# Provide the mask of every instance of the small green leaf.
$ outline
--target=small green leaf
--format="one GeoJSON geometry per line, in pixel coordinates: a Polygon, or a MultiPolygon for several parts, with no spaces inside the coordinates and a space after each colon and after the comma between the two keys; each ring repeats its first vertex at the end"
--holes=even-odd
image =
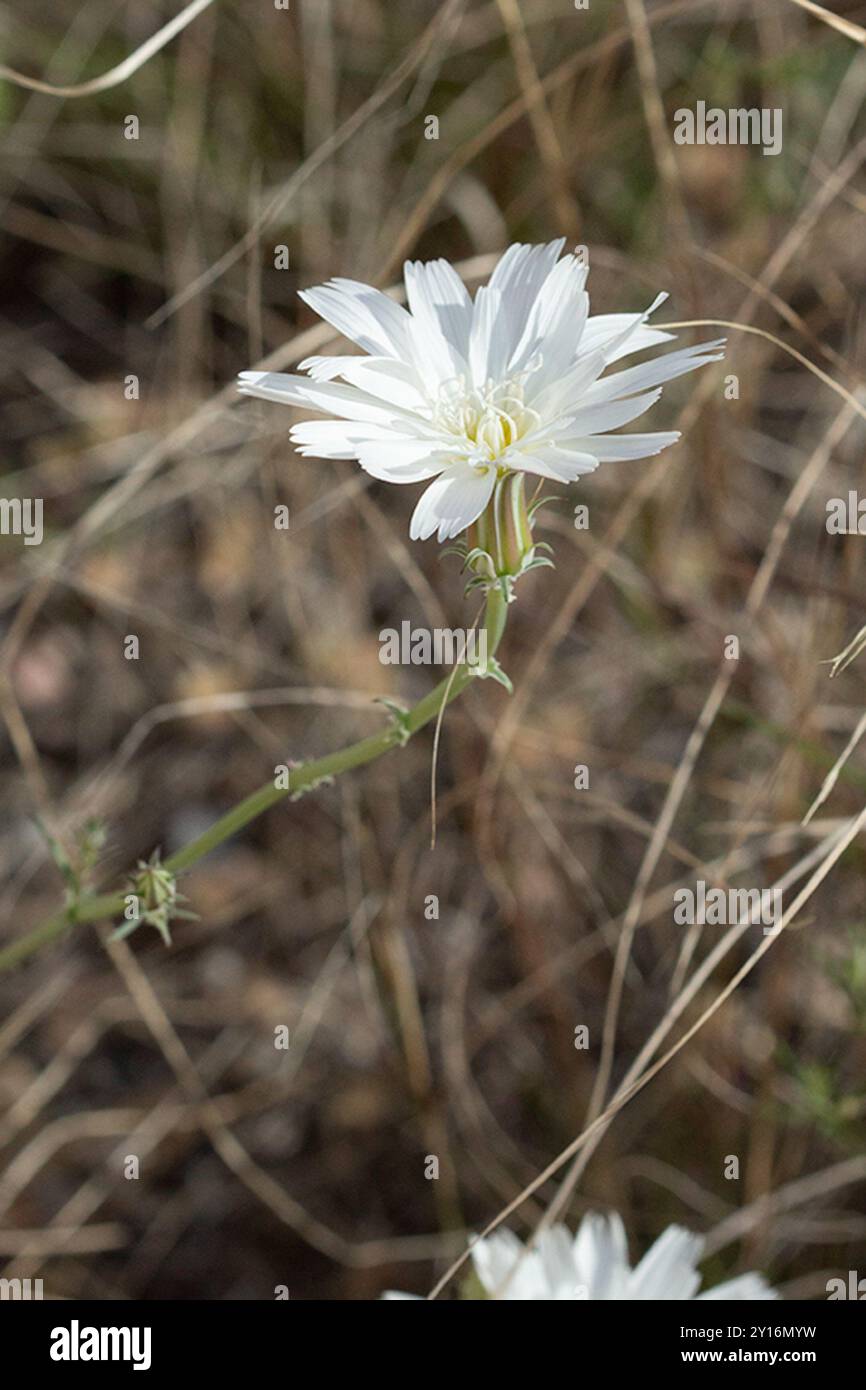
{"type": "Polygon", "coordinates": [[[392,723],[392,731],[399,745],[404,747],[411,736],[412,732],[409,722],[409,710],[397,702],[387,697],[377,697],[375,702],[383,705],[389,713],[392,723]]]}
{"type": "Polygon", "coordinates": [[[495,657],[489,656],[485,662],[469,666],[470,675],[480,679],[492,679],[498,682],[507,690],[509,694],[513,694],[513,685],[510,679],[504,671],[495,657]]]}

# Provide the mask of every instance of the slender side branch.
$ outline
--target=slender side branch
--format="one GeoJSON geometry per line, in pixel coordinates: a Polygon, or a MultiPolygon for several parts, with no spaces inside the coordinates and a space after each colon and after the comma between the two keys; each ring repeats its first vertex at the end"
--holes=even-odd
{"type": "MultiPolygon", "coordinates": [[[[271,780],[231,809],[202,834],[164,861],[164,868],[175,874],[186,870],[280,801],[311,789],[324,780],[369,763],[401,744],[436,717],[440,709],[459,695],[473,678],[472,668],[464,662],[412,708],[400,722],[344,748],[291,770],[286,788],[277,788],[271,780]]],[[[0,951],[0,974],[19,965],[74,925],[114,917],[123,912],[126,893],[118,892],[81,897],[72,907],[60,911],[0,951]]],[[[486,632],[488,658],[495,654],[505,627],[508,604],[497,586],[488,595],[483,625],[486,632]]]]}

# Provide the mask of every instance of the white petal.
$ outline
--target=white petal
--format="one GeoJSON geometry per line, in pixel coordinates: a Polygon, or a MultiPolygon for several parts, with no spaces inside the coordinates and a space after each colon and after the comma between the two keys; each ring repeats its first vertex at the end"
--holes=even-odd
{"type": "Polygon", "coordinates": [[[413,316],[433,326],[459,354],[464,361],[467,357],[469,337],[472,321],[472,301],[465,286],[457,273],[448,261],[439,259],[429,262],[407,262],[404,267],[408,303],[413,316]]]}
{"type": "Polygon", "coordinates": [[[573,1241],[573,1254],[576,1281],[587,1289],[586,1297],[591,1300],[607,1300],[624,1297],[624,1286],[629,1272],[627,1241],[623,1223],[615,1212],[607,1216],[588,1212],[582,1221],[573,1241]]]}
{"type": "Polygon", "coordinates": [[[505,1285],[500,1295],[501,1301],[552,1301],[555,1296],[549,1287],[546,1273],[538,1251],[533,1249],[524,1254],[514,1272],[505,1285]]]}
{"type": "Polygon", "coordinates": [[[506,1284],[523,1252],[523,1244],[511,1231],[504,1229],[495,1232],[490,1236],[475,1243],[471,1249],[471,1257],[477,1276],[488,1294],[495,1295],[506,1284]]]}
{"type": "Polygon", "coordinates": [[[580,345],[581,352],[603,348],[607,349],[606,358],[609,363],[640,350],[673,340],[675,335],[663,330],[653,329],[641,324],[642,315],[626,314],[590,316],[586,323],[580,345]],[[622,333],[631,326],[634,330],[626,340],[622,342],[622,333]],[[615,341],[620,345],[613,347],[615,341]]]}
{"type": "Polygon", "coordinates": [[[679,1301],[694,1298],[701,1281],[696,1267],[703,1250],[703,1239],[680,1227],[670,1226],[645,1254],[629,1279],[629,1297],[633,1300],[662,1300],[679,1301]]]}
{"type": "Polygon", "coordinates": [[[302,422],[292,426],[289,436],[301,455],[323,458],[340,459],[356,459],[359,445],[366,443],[372,445],[382,441],[394,439],[392,428],[370,424],[354,424],[345,421],[333,420],[323,421],[315,420],[302,422]]]}
{"type": "Polygon", "coordinates": [[[325,286],[315,287],[300,292],[300,298],[342,334],[372,354],[407,359],[409,355],[409,331],[410,317],[406,310],[374,287],[343,278],[335,278],[325,286]]]}
{"type": "Polygon", "coordinates": [[[588,402],[613,399],[658,385],[690,372],[708,363],[720,360],[724,357],[724,347],[726,340],[721,339],[667,354],[614,374],[595,383],[587,393],[588,402]]]}
{"type": "Polygon", "coordinates": [[[439,541],[453,538],[468,527],[483,511],[492,493],[496,476],[495,469],[489,468],[483,473],[467,465],[453,464],[430,485],[422,495],[414,511],[410,525],[410,538],[415,539],[426,539],[438,530],[439,541]]]}
{"type": "Polygon", "coordinates": [[[350,386],[334,382],[317,382],[305,377],[278,373],[242,372],[238,379],[238,389],[243,393],[278,403],[298,405],[334,414],[350,420],[387,424],[396,422],[423,431],[424,423],[421,418],[350,386]]]}
{"type": "Polygon", "coordinates": [[[315,382],[327,382],[339,377],[381,399],[413,411],[428,408],[428,402],[414,366],[388,357],[350,356],[314,357],[306,359],[299,364],[299,370],[306,371],[315,382]]]}
{"type": "Polygon", "coordinates": [[[491,1299],[506,1301],[542,1301],[552,1298],[544,1267],[537,1250],[527,1250],[516,1236],[507,1230],[500,1230],[473,1247],[472,1256],[478,1277],[491,1299]]]}
{"type": "Polygon", "coordinates": [[[779,1300],[780,1294],[768,1285],[761,1275],[754,1273],[747,1273],[699,1294],[698,1300],[723,1301],[779,1300]]]}
{"type": "MultiPolygon", "coordinates": [[[[440,316],[443,306],[437,304],[435,297],[441,287],[435,276],[429,277],[422,262],[405,262],[404,275],[408,301],[411,307],[410,332],[412,359],[422,379],[431,387],[466,372],[467,366],[464,354],[446,335],[441,325],[440,316]]],[[[459,306],[451,304],[451,308],[457,313],[459,306]]],[[[468,309],[466,309],[466,326],[468,331],[468,309]]]]}
{"type": "Polygon", "coordinates": [[[489,281],[489,287],[500,293],[505,312],[506,331],[510,345],[509,358],[522,336],[533,305],[548,277],[556,264],[565,244],[565,238],[560,238],[545,245],[514,244],[508,248],[495,267],[489,281]]]}
{"type": "Polygon", "coordinates": [[[541,1231],[537,1238],[536,1247],[542,1275],[544,1291],[539,1297],[561,1301],[569,1301],[578,1298],[578,1283],[571,1235],[565,1226],[559,1225],[541,1231]]]}
{"type": "Polygon", "coordinates": [[[346,381],[373,396],[388,403],[412,412],[429,411],[429,404],[413,366],[392,359],[366,357],[345,359],[341,374],[346,381]]]}
{"type": "Polygon", "coordinates": [[[681,436],[678,431],[664,432],[600,435],[577,437],[557,438],[557,449],[580,454],[591,453],[598,461],[611,462],[642,459],[656,455],[679,440],[681,436]]]}
{"type": "Polygon", "coordinates": [[[311,384],[307,378],[295,375],[254,371],[243,371],[237,377],[237,389],[242,394],[249,395],[283,404],[304,405],[307,398],[301,392],[311,384]]]}
{"type": "Polygon", "coordinates": [[[510,361],[509,370],[516,372],[524,371],[533,360],[539,359],[540,364],[533,379],[536,390],[540,389],[562,375],[574,361],[588,316],[589,300],[584,288],[588,269],[573,256],[567,256],[560,261],[550,273],[532,307],[519,343],[510,361]]]}
{"type": "Polygon", "coordinates": [[[517,470],[552,479],[559,482],[568,483],[575,481],[578,477],[593,471],[598,467],[598,458],[590,451],[589,446],[593,441],[586,441],[588,448],[583,451],[559,449],[549,446],[536,448],[532,453],[520,454],[507,458],[508,466],[517,470]]]}
{"type": "Polygon", "coordinates": [[[362,468],[372,476],[383,481],[395,483],[410,483],[427,480],[440,474],[451,461],[450,456],[436,451],[429,443],[396,439],[385,442],[364,443],[358,446],[356,456],[362,468]]]}
{"type": "Polygon", "coordinates": [[[469,347],[469,369],[472,380],[476,386],[483,387],[487,381],[501,381],[507,364],[507,337],[504,326],[502,297],[499,291],[488,286],[480,288],[476,294],[469,347]]]}
{"type": "Polygon", "coordinates": [[[301,456],[338,459],[356,459],[371,476],[387,481],[402,483],[426,480],[437,475],[451,461],[452,455],[442,452],[435,441],[399,436],[393,429],[367,424],[352,424],[341,421],[307,421],[294,426],[290,432],[291,438],[301,456]]]}
{"type": "Polygon", "coordinates": [[[607,361],[611,362],[634,351],[633,342],[636,336],[645,326],[648,319],[662,303],[666,301],[669,297],[667,292],[660,292],[646,310],[628,322],[621,332],[602,345],[607,361]]]}
{"type": "Polygon", "coordinates": [[[577,409],[550,432],[554,438],[592,435],[609,431],[629,423],[652,407],[661,396],[661,387],[652,391],[621,401],[606,402],[577,409]]]}
{"type": "Polygon", "coordinates": [[[307,372],[311,378],[317,381],[327,381],[332,380],[342,375],[344,368],[360,360],[365,360],[354,356],[313,356],[305,359],[298,364],[299,371],[307,372]]]}
{"type": "Polygon", "coordinates": [[[526,391],[526,403],[539,413],[543,420],[549,420],[564,411],[571,404],[577,404],[578,395],[588,395],[606,364],[603,352],[597,351],[580,358],[555,380],[536,393],[536,387],[540,374],[533,375],[528,381],[526,391]]]}

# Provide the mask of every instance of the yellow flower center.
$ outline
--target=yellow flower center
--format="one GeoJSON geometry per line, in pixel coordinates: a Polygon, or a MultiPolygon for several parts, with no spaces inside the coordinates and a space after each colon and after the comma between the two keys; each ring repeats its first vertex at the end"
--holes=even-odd
{"type": "Polygon", "coordinates": [[[471,461],[477,466],[496,462],[513,445],[538,424],[538,414],[525,404],[522,383],[514,379],[499,383],[487,382],[483,388],[468,385],[462,377],[442,384],[433,414],[433,421],[440,429],[474,445],[471,461]]]}

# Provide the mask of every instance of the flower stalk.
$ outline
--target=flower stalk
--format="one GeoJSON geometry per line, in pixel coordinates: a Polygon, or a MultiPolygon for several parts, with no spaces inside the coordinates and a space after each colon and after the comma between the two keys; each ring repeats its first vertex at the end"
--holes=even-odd
{"type": "MultiPolygon", "coordinates": [[[[392,749],[401,746],[436,717],[442,707],[458,697],[478,673],[473,666],[462,663],[398,720],[391,719],[385,729],[329,754],[290,770],[287,788],[267,782],[219,818],[206,831],[163,862],[160,870],[173,878],[188,869],[283,799],[292,799],[349,770],[369,764],[392,749]]],[[[72,925],[114,918],[123,912],[129,887],[116,892],[82,896],[0,951],[0,974],[22,963],[66,932],[72,925]]],[[[498,586],[488,592],[483,624],[489,656],[493,656],[501,640],[507,616],[507,602],[498,586]]]]}
{"type": "Polygon", "coordinates": [[[503,472],[497,481],[491,498],[484,511],[467,530],[465,541],[459,541],[450,549],[463,557],[464,566],[472,575],[466,587],[467,592],[479,588],[487,592],[497,586],[507,604],[513,601],[515,583],[521,575],[534,568],[553,565],[552,560],[538,552],[551,550],[545,542],[534,542],[532,532],[534,511],[544,498],[527,506],[524,474],[517,472],[503,472]]]}

